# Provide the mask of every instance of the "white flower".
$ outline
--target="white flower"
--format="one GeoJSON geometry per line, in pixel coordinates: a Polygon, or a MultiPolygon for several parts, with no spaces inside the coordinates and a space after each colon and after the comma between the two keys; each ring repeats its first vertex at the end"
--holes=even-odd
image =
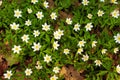
{"type": "Polygon", "coordinates": [[[0,2],[0,7],[2,4],[2,0],[0,2]]]}
{"type": "Polygon", "coordinates": [[[25,21],[25,25],[28,26],[30,26],[32,24],[30,20],[28,19],[29,20],[25,21]]]}
{"type": "Polygon", "coordinates": [[[39,0],[31,0],[31,3],[36,4],[38,1],[39,0]]]}
{"type": "Polygon", "coordinates": [[[103,63],[99,60],[95,60],[94,63],[95,61],[96,66],[99,66],[103,63]]]}
{"type": "Polygon", "coordinates": [[[84,47],[84,44],[87,42],[83,40],[81,41],[79,41],[78,46],[80,47],[84,47]]]}
{"type": "Polygon", "coordinates": [[[36,65],[41,65],[40,61],[37,61],[36,65]]]}
{"type": "Polygon", "coordinates": [[[37,61],[36,65],[38,65],[34,67],[39,70],[43,68],[42,67],[40,61],[37,61]]]}
{"type": "Polygon", "coordinates": [[[93,14],[92,16],[92,14],[88,14],[87,17],[90,19],[92,19],[93,14]]]}
{"type": "Polygon", "coordinates": [[[11,29],[16,30],[20,29],[19,28],[19,24],[13,23],[14,24],[10,24],[11,29]]]}
{"type": "Polygon", "coordinates": [[[111,3],[118,4],[117,0],[111,0],[111,3]]]}
{"type": "Polygon", "coordinates": [[[61,38],[61,36],[63,36],[64,35],[63,30],[58,29],[58,30],[53,33],[55,34],[53,34],[55,39],[57,39],[57,40],[61,38]]]}
{"type": "Polygon", "coordinates": [[[107,52],[107,49],[102,49],[101,53],[104,54],[107,52]]]}
{"type": "Polygon", "coordinates": [[[49,29],[50,31],[50,25],[49,25],[46,23],[45,22],[43,26],[42,24],[42,30],[48,31],[49,29]]]}
{"type": "Polygon", "coordinates": [[[12,75],[12,71],[6,71],[8,72],[3,74],[4,76],[4,78],[10,79],[13,74],[12,75]]]}
{"type": "Polygon", "coordinates": [[[12,49],[14,53],[18,53],[19,54],[21,50],[21,46],[19,44],[18,46],[14,45],[14,49],[13,47],[12,49]]]}
{"type": "Polygon", "coordinates": [[[27,11],[29,14],[32,13],[32,9],[30,8],[28,8],[27,11]]]}
{"type": "Polygon", "coordinates": [[[88,5],[89,1],[87,0],[83,0],[82,3],[84,5],[88,5]]]}
{"type": "Polygon", "coordinates": [[[34,30],[33,35],[36,37],[40,35],[40,34],[39,30],[34,30]]]}
{"type": "Polygon", "coordinates": [[[87,23],[86,27],[85,25],[86,31],[91,31],[91,30],[93,27],[92,23],[87,23]]]}
{"type": "Polygon", "coordinates": [[[16,10],[14,10],[14,17],[20,18],[21,17],[22,17],[21,13],[23,12],[18,9],[16,10]]]}
{"type": "Polygon", "coordinates": [[[83,55],[82,59],[83,61],[87,61],[89,58],[90,57],[86,54],[87,55],[83,55]]]}
{"type": "Polygon", "coordinates": [[[100,0],[100,2],[104,2],[104,0],[100,0]]]}
{"type": "Polygon", "coordinates": [[[75,23],[73,30],[77,31],[80,30],[80,24],[78,22],[76,25],[75,23]]]}
{"type": "Polygon", "coordinates": [[[42,67],[41,65],[38,65],[34,67],[39,70],[43,68],[42,67]]]}
{"type": "Polygon", "coordinates": [[[50,63],[48,62],[52,61],[51,56],[48,56],[46,53],[46,56],[44,58],[44,62],[50,63]]]}
{"type": "Polygon", "coordinates": [[[47,8],[50,6],[47,4],[50,4],[46,1],[44,1],[43,5],[46,9],[47,8]]]}
{"type": "Polygon", "coordinates": [[[72,22],[71,18],[66,18],[66,23],[70,25],[72,24],[72,22]]]}
{"type": "Polygon", "coordinates": [[[57,16],[55,12],[52,12],[50,16],[52,20],[53,19],[56,20],[57,16]]]}
{"type": "Polygon", "coordinates": [[[36,14],[36,15],[38,19],[42,19],[44,16],[42,12],[38,11],[36,14]]]}
{"type": "Polygon", "coordinates": [[[59,46],[58,41],[54,41],[53,46],[54,49],[57,50],[58,50],[58,48],[60,45],[59,46]]]}
{"type": "Polygon", "coordinates": [[[117,73],[119,73],[120,75],[120,66],[118,64],[116,68],[117,73]]]}
{"type": "Polygon", "coordinates": [[[67,55],[68,53],[69,55],[70,50],[68,49],[64,49],[64,52],[63,53],[67,55]]]}
{"type": "Polygon", "coordinates": [[[39,51],[41,47],[40,43],[33,43],[34,45],[31,47],[35,50],[33,51],[39,51]]]}
{"type": "Polygon", "coordinates": [[[55,75],[51,77],[50,76],[50,80],[57,80],[59,78],[55,75]]]}
{"type": "Polygon", "coordinates": [[[23,42],[25,41],[27,43],[29,39],[29,35],[24,34],[21,38],[23,42]]]}
{"type": "Polygon", "coordinates": [[[57,74],[58,72],[59,74],[60,68],[58,67],[54,67],[53,70],[53,72],[57,74]]]}
{"type": "Polygon", "coordinates": [[[65,31],[58,29],[58,31],[57,31],[60,36],[63,36],[65,34],[63,32],[65,31]]]}
{"type": "Polygon", "coordinates": [[[25,71],[26,76],[30,76],[32,74],[32,70],[27,68],[25,71]]]}
{"type": "Polygon", "coordinates": [[[77,51],[78,54],[81,54],[83,52],[83,48],[79,48],[77,51]]]}
{"type": "Polygon", "coordinates": [[[115,11],[111,12],[112,17],[117,18],[120,16],[119,11],[120,10],[113,10],[115,11]]]}
{"type": "Polygon", "coordinates": [[[116,43],[119,43],[120,45],[120,34],[119,33],[115,36],[114,37],[115,42],[116,40],[116,43]]]}
{"type": "Polygon", "coordinates": [[[119,50],[118,46],[117,48],[114,48],[114,53],[117,53],[119,50]]]}
{"type": "Polygon", "coordinates": [[[103,16],[104,12],[102,10],[98,10],[97,15],[98,13],[99,18],[101,16],[103,16]]]}
{"type": "Polygon", "coordinates": [[[93,41],[92,44],[92,48],[96,46],[97,41],[93,41]]]}
{"type": "Polygon", "coordinates": [[[54,35],[54,38],[58,40],[59,39],[62,37],[58,34],[58,31],[55,31],[53,35],[54,35]]]}

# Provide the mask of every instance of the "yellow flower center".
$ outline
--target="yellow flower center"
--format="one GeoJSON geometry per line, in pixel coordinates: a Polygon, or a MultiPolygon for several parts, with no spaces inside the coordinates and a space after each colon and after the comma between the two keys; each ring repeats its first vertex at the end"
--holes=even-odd
{"type": "Polygon", "coordinates": [[[68,53],[70,51],[67,49],[65,49],[65,53],[68,53]]]}
{"type": "Polygon", "coordinates": [[[88,3],[88,1],[86,0],[82,3],[85,5],[89,4],[88,3]]]}
{"type": "Polygon", "coordinates": [[[84,43],[82,41],[78,43],[81,45],[84,43]]]}
{"type": "Polygon", "coordinates": [[[100,64],[102,63],[98,60],[97,59],[96,64],[100,64]]]}
{"type": "Polygon", "coordinates": [[[12,75],[9,73],[7,73],[7,76],[10,77],[12,75]]]}
{"type": "Polygon", "coordinates": [[[58,34],[61,35],[62,33],[63,32],[59,31],[58,34]]]}
{"type": "Polygon", "coordinates": [[[41,17],[43,15],[39,14],[38,13],[38,17],[41,17]]]}
{"type": "Polygon", "coordinates": [[[78,52],[82,52],[82,49],[78,49],[78,52]]]}
{"type": "Polygon", "coordinates": [[[55,80],[56,79],[52,77],[51,80],[55,80]]]}
{"type": "Polygon", "coordinates": [[[17,47],[14,49],[18,51],[20,49],[17,47]]]}
{"type": "Polygon", "coordinates": [[[47,28],[48,30],[48,26],[44,26],[46,30],[47,28]]]}
{"type": "Polygon", "coordinates": [[[32,2],[36,2],[36,0],[32,0],[32,2]]]}
{"type": "Polygon", "coordinates": [[[50,59],[51,58],[47,57],[46,60],[49,61],[50,59]]]}
{"type": "Polygon", "coordinates": [[[51,15],[53,19],[55,16],[54,14],[51,15]]]}
{"type": "Polygon", "coordinates": [[[120,68],[119,67],[115,69],[117,70],[115,71],[120,72],[120,68]]]}
{"type": "Polygon", "coordinates": [[[38,35],[38,32],[34,33],[37,35],[38,35]]]}
{"type": "Polygon", "coordinates": [[[40,46],[36,45],[35,48],[38,49],[39,47],[40,46]]]}
{"type": "Polygon", "coordinates": [[[111,0],[112,4],[113,3],[117,0],[111,0]]]}
{"type": "Polygon", "coordinates": [[[118,13],[114,12],[113,15],[116,16],[117,14],[118,13]]]}
{"type": "Polygon", "coordinates": [[[17,17],[19,15],[21,14],[18,12],[16,12],[17,17]]]}
{"type": "Polygon", "coordinates": [[[45,8],[47,5],[45,2],[44,4],[45,8]]]}
{"type": "Polygon", "coordinates": [[[14,25],[13,28],[16,29],[17,27],[18,26],[14,25]]]}
{"type": "Polygon", "coordinates": [[[30,74],[30,71],[27,71],[26,74],[30,74]]]}
{"type": "Polygon", "coordinates": [[[27,39],[26,35],[25,37],[24,35],[24,39],[27,39]]]}
{"type": "Polygon", "coordinates": [[[119,42],[120,41],[120,37],[118,37],[119,42]]]}
{"type": "Polygon", "coordinates": [[[54,43],[53,46],[56,47],[57,47],[57,44],[54,43]]]}
{"type": "Polygon", "coordinates": [[[75,28],[79,28],[79,26],[77,25],[75,25],[75,28]]]}

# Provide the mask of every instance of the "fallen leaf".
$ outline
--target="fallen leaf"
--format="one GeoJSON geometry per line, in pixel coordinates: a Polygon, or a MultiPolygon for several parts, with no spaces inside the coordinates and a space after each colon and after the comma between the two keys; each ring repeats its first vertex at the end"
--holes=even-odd
{"type": "Polygon", "coordinates": [[[60,18],[64,19],[68,18],[72,18],[73,17],[72,13],[67,14],[69,13],[62,11],[60,11],[59,14],[60,14],[60,18]]]}
{"type": "Polygon", "coordinates": [[[64,76],[65,78],[65,80],[84,80],[84,79],[76,69],[75,71],[75,68],[71,65],[66,65],[68,66],[63,66],[60,72],[60,76],[64,76]]]}
{"type": "Polygon", "coordinates": [[[48,0],[49,4],[49,8],[53,8],[54,6],[54,1],[52,0],[48,0]]]}
{"type": "Polygon", "coordinates": [[[0,55],[0,76],[3,75],[4,72],[8,67],[7,61],[0,55]]]}
{"type": "Polygon", "coordinates": [[[63,74],[67,74],[66,68],[67,67],[63,66],[60,72],[60,76],[65,75],[63,74]]]}

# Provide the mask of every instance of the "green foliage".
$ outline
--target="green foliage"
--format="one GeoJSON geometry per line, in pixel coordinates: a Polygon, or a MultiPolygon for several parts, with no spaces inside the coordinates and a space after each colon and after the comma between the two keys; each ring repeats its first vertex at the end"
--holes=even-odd
{"type": "Polygon", "coordinates": [[[49,8],[45,8],[43,4],[45,0],[40,0],[35,4],[31,3],[31,0],[3,0],[3,2],[0,8],[0,54],[4,55],[4,57],[7,61],[9,66],[9,70],[13,70],[13,76],[12,74],[11,80],[22,80],[26,79],[39,80],[49,80],[53,75],[57,75],[60,80],[64,79],[60,77],[59,78],[59,74],[55,74],[52,69],[57,66],[60,68],[65,65],[70,64],[74,65],[75,68],[79,71],[83,70],[84,71],[85,79],[88,80],[119,80],[118,78],[119,76],[116,71],[116,67],[120,62],[116,61],[120,58],[119,50],[115,53],[113,48],[117,48],[119,49],[120,47],[119,43],[116,43],[114,37],[116,34],[120,32],[120,17],[116,18],[111,15],[111,14],[114,10],[118,10],[120,5],[118,0],[118,4],[110,3],[110,1],[106,0],[104,1],[106,2],[100,2],[100,0],[89,0],[89,4],[85,6],[85,5],[82,4],[82,0],[51,0],[49,8]],[[86,42],[82,48],[83,48],[83,52],[79,53],[78,54],[78,49],[82,47],[78,47],[79,41],[80,41],[84,40],[86,42]],[[59,30],[63,31],[63,35],[59,39],[55,39],[54,33],[59,30]],[[21,13],[23,17],[17,18],[14,15],[14,11],[16,10],[18,9],[23,12],[21,13]],[[33,51],[35,50],[31,47],[35,44],[33,43],[40,43],[41,46],[39,51],[33,51]],[[15,45],[20,45],[22,50],[21,50],[18,55],[13,49],[15,45]],[[13,30],[10,25],[14,23],[14,22],[20,25],[18,30],[13,30]],[[25,70],[28,68],[32,69],[32,75],[26,77],[25,70]],[[44,16],[42,19],[38,19],[36,14],[38,11],[42,11],[44,16]],[[29,39],[27,43],[21,39],[24,34],[29,35],[29,39]],[[45,24],[46,23],[50,26],[50,30],[47,31],[43,30],[43,26],[41,25],[45,24]],[[56,20],[52,20],[50,16],[52,12],[56,12],[57,17],[56,20]],[[42,68],[41,70],[36,69],[36,61],[40,61],[42,68]],[[86,31],[88,30],[84,27],[89,23],[91,23],[93,27],[91,30],[86,31]],[[47,55],[51,56],[51,62],[45,62],[44,57],[47,55]],[[80,25],[80,30],[74,31],[74,27],[78,22],[80,25]],[[66,20],[67,18],[71,18],[72,22],[72,24],[71,25],[67,24],[66,20]],[[40,34],[39,36],[35,37],[34,32],[34,30],[39,30],[40,34]],[[59,46],[58,46],[56,50],[53,46],[53,45],[55,41],[58,41],[59,46]],[[30,26],[25,25],[25,21],[29,20],[28,19],[32,22],[30,26]],[[101,10],[105,13],[101,16],[98,16],[98,10],[101,10]],[[87,54],[90,57],[85,61],[84,62],[83,56],[87,54]],[[32,13],[28,14],[27,8],[32,8],[32,13]],[[101,62],[100,66],[96,64],[95,60],[100,60],[101,62]],[[19,67],[12,67],[15,63],[19,63],[19,67]],[[92,18],[90,20],[87,16],[88,14],[92,14],[92,18]],[[69,49],[69,50],[68,54],[64,52],[64,49],[69,49]],[[107,49],[106,53],[102,53],[102,49],[107,49]],[[97,42],[94,47],[92,47],[93,41],[97,42]],[[117,59],[113,58],[117,56],[117,59]],[[7,49],[10,48],[10,50],[7,49]],[[59,13],[62,12],[64,13],[59,13]],[[8,42],[7,44],[5,43],[8,42]]]}

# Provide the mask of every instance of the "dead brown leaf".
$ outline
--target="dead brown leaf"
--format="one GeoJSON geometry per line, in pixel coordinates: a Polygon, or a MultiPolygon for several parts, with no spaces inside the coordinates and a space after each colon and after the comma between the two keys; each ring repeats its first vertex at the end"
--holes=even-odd
{"type": "Polygon", "coordinates": [[[66,80],[84,80],[84,79],[76,69],[75,71],[75,68],[71,65],[67,65],[69,66],[63,66],[60,72],[60,76],[64,75],[65,79],[66,80]]]}
{"type": "Polygon", "coordinates": [[[31,80],[33,79],[27,78],[23,79],[26,80],[31,80]]]}
{"type": "Polygon", "coordinates": [[[4,60],[2,59],[3,57],[1,54],[0,57],[0,63],[4,60]]]}
{"type": "Polygon", "coordinates": [[[64,19],[68,18],[72,18],[73,17],[72,13],[67,14],[69,13],[62,11],[60,11],[59,14],[60,14],[60,18],[64,19]]]}
{"type": "Polygon", "coordinates": [[[55,30],[58,30],[59,25],[57,24],[55,24],[54,28],[55,26],[55,30]]]}
{"type": "Polygon", "coordinates": [[[49,4],[49,8],[53,8],[55,5],[54,6],[54,1],[52,0],[48,0],[49,4]]]}
{"type": "Polygon", "coordinates": [[[32,63],[32,57],[29,57],[29,55],[26,59],[25,64],[27,65],[31,63],[32,63]]]}
{"type": "Polygon", "coordinates": [[[0,55],[0,76],[4,74],[3,73],[8,67],[7,61],[0,55]]]}
{"type": "Polygon", "coordinates": [[[82,4],[78,1],[80,0],[76,1],[78,0],[74,1],[73,5],[76,7],[78,7],[82,4]]]}

